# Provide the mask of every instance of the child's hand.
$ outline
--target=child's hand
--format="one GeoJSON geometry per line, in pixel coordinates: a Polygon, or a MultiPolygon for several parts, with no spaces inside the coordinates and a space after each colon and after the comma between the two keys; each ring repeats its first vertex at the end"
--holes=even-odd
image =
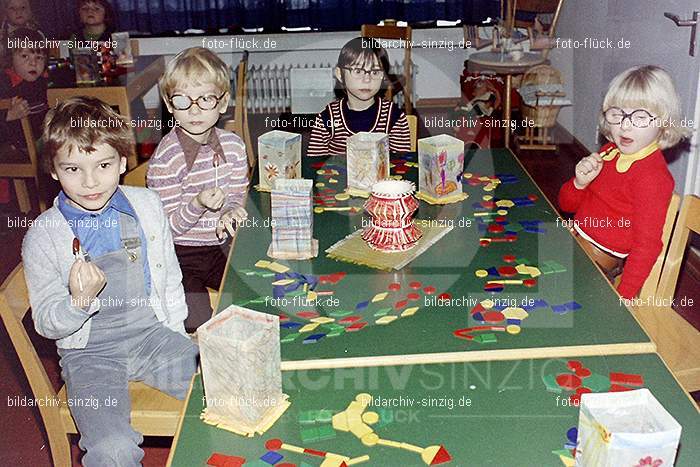
{"type": "Polygon", "coordinates": [[[576,165],[574,185],[579,189],[583,189],[596,178],[603,168],[603,161],[601,157],[598,153],[592,153],[592,154],[584,158],[576,165]]]}
{"type": "Polygon", "coordinates": [[[203,190],[198,194],[196,198],[196,202],[203,208],[213,211],[220,209],[223,205],[225,200],[225,195],[224,191],[220,188],[212,188],[203,190]]]}
{"type": "Polygon", "coordinates": [[[246,210],[242,207],[237,207],[223,213],[220,217],[216,232],[217,238],[221,239],[225,238],[225,231],[233,238],[234,233],[238,226],[242,224],[248,217],[246,210]]]}
{"type": "Polygon", "coordinates": [[[12,121],[21,119],[29,115],[29,103],[24,99],[16,96],[11,99],[10,107],[7,112],[6,121],[12,121]]]}
{"type": "Polygon", "coordinates": [[[91,262],[87,262],[81,259],[77,259],[72,266],[69,275],[69,287],[73,303],[80,308],[87,309],[93,300],[106,284],[106,279],[104,274],[98,266],[91,262]]]}

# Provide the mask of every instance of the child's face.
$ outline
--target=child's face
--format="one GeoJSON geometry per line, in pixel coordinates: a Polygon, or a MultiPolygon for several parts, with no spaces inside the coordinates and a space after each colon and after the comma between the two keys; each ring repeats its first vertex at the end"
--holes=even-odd
{"type": "Polygon", "coordinates": [[[228,103],[228,92],[222,96],[222,92],[214,83],[196,84],[184,84],[176,86],[166,103],[168,109],[173,115],[181,129],[195,140],[203,144],[207,141],[210,131],[216,124],[221,114],[225,113],[228,103]],[[204,111],[201,107],[205,107],[204,111]]]}
{"type": "Polygon", "coordinates": [[[99,211],[107,204],[118,187],[120,175],[126,171],[126,158],[120,157],[117,151],[110,145],[102,143],[95,146],[95,150],[90,153],[85,152],[76,147],[65,144],[58,150],[53,162],[53,168],[52,177],[60,182],[62,189],[72,206],[88,211],[99,211]]]}
{"type": "Polygon", "coordinates": [[[26,81],[30,82],[34,82],[41,76],[44,71],[46,60],[45,55],[29,49],[22,49],[12,53],[12,66],[15,72],[26,81]]]}
{"type": "MultiPolygon", "coordinates": [[[[631,154],[635,153],[649,145],[658,139],[660,135],[661,129],[653,120],[646,128],[640,128],[633,125],[630,118],[624,118],[620,124],[613,124],[607,123],[613,141],[623,154],[631,154]]],[[[625,107],[620,109],[628,115],[639,109],[625,107]]],[[[641,109],[646,111],[653,116],[654,114],[646,109],[641,109]]]]}
{"type": "Polygon", "coordinates": [[[31,19],[32,15],[31,9],[29,4],[29,0],[9,0],[7,3],[6,12],[7,20],[14,26],[23,26],[31,19]]]}
{"type": "Polygon", "coordinates": [[[105,17],[105,8],[100,4],[96,2],[86,2],[81,5],[79,10],[80,20],[83,25],[89,26],[100,25],[104,23],[105,17]]]}
{"type": "Polygon", "coordinates": [[[352,64],[347,67],[342,68],[335,68],[336,76],[341,83],[344,83],[347,93],[360,101],[368,101],[373,99],[381,87],[384,76],[383,70],[376,56],[372,55],[372,61],[364,60],[361,56],[352,64]]]}

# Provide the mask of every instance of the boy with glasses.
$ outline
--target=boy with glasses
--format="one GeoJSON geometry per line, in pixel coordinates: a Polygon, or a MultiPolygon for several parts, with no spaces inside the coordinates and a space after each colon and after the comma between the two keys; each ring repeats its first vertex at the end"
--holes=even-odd
{"type": "Polygon", "coordinates": [[[347,138],[358,132],[369,132],[384,133],[389,135],[390,150],[394,152],[410,152],[410,131],[405,114],[392,102],[382,100],[378,94],[382,88],[389,66],[389,60],[386,52],[375,39],[358,37],[345,44],[340,53],[335,71],[336,80],[344,91],[345,97],[331,103],[317,116],[312,130],[307,155],[312,156],[323,156],[345,154],[347,138]]]}
{"type": "Polygon", "coordinates": [[[215,128],[220,115],[225,113],[230,96],[230,79],[228,66],[215,54],[202,46],[183,50],[169,63],[159,82],[159,89],[165,104],[176,120],[177,126],[163,138],[149,162],[147,185],[160,194],[170,222],[177,254],[183,274],[183,280],[189,312],[185,327],[190,333],[212,316],[207,287],[219,290],[231,241],[226,239],[248,217],[243,205],[248,184],[246,147],[238,135],[215,128]]]}
{"type": "Polygon", "coordinates": [[[631,299],[640,291],[662,248],[661,238],[667,210],[674,188],[674,182],[661,150],[674,146],[688,133],[681,125],[681,105],[672,80],[667,72],[657,66],[643,66],[628,69],[613,79],[605,96],[599,119],[599,130],[610,142],[578,163],[575,170],[576,175],[563,186],[559,194],[559,204],[563,211],[574,212],[574,234],[582,237],[584,248],[611,280],[621,273],[622,277],[617,289],[620,295],[631,299]]]}

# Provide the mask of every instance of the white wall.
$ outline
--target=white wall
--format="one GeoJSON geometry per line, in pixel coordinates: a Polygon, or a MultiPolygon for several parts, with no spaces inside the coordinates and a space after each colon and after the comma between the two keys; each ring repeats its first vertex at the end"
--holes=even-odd
{"type": "MultiPolygon", "coordinates": [[[[612,51],[582,48],[575,49],[562,47],[552,50],[549,56],[553,66],[560,70],[564,80],[567,94],[573,102],[573,106],[562,108],[558,121],[576,138],[592,151],[597,147],[597,116],[607,84],[603,70],[609,67],[612,51]]],[[[607,36],[607,24],[605,20],[607,13],[607,1],[565,1],[556,30],[556,35],[563,40],[583,41],[588,37],[599,38],[607,36]]]]}
{"type": "MultiPolygon", "coordinates": [[[[610,39],[613,45],[611,49],[584,47],[573,49],[558,48],[550,53],[551,63],[562,72],[573,107],[562,109],[559,120],[562,125],[591,151],[598,148],[597,127],[597,118],[607,86],[613,77],[629,67],[646,64],[658,65],[668,70],[675,82],[681,101],[683,116],[690,119],[694,117],[700,94],[698,80],[700,56],[692,57],[688,56],[689,28],[679,28],[662,14],[666,11],[673,12],[686,19],[692,10],[698,8],[697,0],[677,0],[661,2],[653,0],[568,0],[564,3],[556,35],[563,40],[610,39]],[[624,47],[618,47],[621,41],[625,41],[624,47]]],[[[697,147],[686,150],[677,148],[666,153],[676,152],[679,156],[668,165],[676,183],[676,191],[682,193],[689,190],[686,181],[689,161],[697,147]]]]}
{"type": "MultiPolygon", "coordinates": [[[[225,62],[235,66],[240,59],[243,49],[250,51],[249,60],[250,65],[269,64],[335,64],[340,50],[345,43],[359,34],[353,32],[321,33],[310,33],[233,36],[159,38],[143,38],[138,40],[141,55],[166,54],[166,61],[185,48],[206,45],[218,53],[225,62]],[[243,39],[248,43],[242,44],[243,39]]],[[[466,50],[458,47],[463,39],[462,28],[442,28],[438,29],[418,30],[413,32],[414,47],[412,52],[415,74],[414,92],[417,98],[460,97],[459,78],[463,69],[463,63],[472,49],[466,50]],[[420,46],[424,40],[427,47],[420,46]]],[[[153,108],[158,106],[158,95],[155,89],[146,94],[145,101],[146,107],[153,108]]],[[[403,49],[389,49],[391,62],[403,60],[403,49]]]]}

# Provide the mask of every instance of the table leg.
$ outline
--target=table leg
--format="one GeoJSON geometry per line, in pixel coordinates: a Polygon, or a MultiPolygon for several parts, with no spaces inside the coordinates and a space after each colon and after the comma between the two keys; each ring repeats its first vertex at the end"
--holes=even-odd
{"type": "Polygon", "coordinates": [[[504,123],[506,124],[504,136],[504,143],[506,148],[509,148],[510,142],[510,131],[511,109],[511,97],[512,79],[512,75],[506,73],[506,94],[505,98],[504,119],[504,123]]]}

